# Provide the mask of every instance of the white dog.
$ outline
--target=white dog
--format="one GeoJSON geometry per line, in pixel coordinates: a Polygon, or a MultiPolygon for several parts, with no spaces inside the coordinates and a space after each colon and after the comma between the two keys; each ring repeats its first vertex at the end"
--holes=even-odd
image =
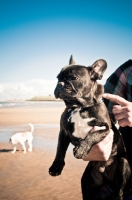
{"type": "Polygon", "coordinates": [[[31,132],[19,132],[15,134],[11,137],[9,142],[14,145],[14,150],[11,152],[14,153],[16,152],[16,144],[19,143],[22,145],[24,152],[22,153],[26,153],[26,148],[25,143],[27,140],[29,147],[28,151],[30,151],[31,153],[32,149],[32,144],[33,136],[32,134],[34,130],[34,126],[32,124],[28,124],[31,126],[31,132]]]}

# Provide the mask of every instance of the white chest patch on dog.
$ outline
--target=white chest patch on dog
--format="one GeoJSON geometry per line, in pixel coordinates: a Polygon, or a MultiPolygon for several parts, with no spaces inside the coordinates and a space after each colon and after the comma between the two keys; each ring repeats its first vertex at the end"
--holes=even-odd
{"type": "Polygon", "coordinates": [[[84,139],[93,127],[88,125],[88,121],[89,122],[95,119],[96,118],[87,118],[85,119],[81,118],[80,114],[79,110],[80,112],[80,108],[76,108],[71,114],[70,118],[68,119],[71,119],[71,122],[74,123],[74,130],[73,135],[74,137],[84,139]]]}

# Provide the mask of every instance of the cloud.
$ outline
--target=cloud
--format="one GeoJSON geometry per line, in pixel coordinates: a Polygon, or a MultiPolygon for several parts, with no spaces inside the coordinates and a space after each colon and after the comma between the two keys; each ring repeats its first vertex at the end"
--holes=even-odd
{"type": "Polygon", "coordinates": [[[24,82],[10,83],[6,83],[0,84],[0,101],[9,100],[17,99],[18,100],[23,100],[33,98],[35,96],[53,95],[54,93],[54,89],[57,82],[57,80],[49,80],[51,81],[40,79],[33,79],[35,80],[31,80],[24,82]]]}
{"type": "MultiPolygon", "coordinates": [[[[11,100],[25,100],[30,99],[36,96],[54,95],[54,89],[56,85],[57,81],[58,80],[50,80],[36,79],[32,79],[34,80],[30,80],[25,82],[9,83],[6,83],[0,84],[0,101],[11,100]]],[[[104,85],[108,76],[104,76],[102,80],[98,81],[100,83],[104,85]]]]}
{"type": "Polygon", "coordinates": [[[0,95],[4,90],[4,86],[2,85],[0,85],[0,95]]]}

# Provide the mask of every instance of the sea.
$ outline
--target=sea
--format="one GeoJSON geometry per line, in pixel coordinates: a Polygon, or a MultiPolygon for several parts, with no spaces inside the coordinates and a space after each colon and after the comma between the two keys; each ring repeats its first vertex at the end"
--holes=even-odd
{"type": "Polygon", "coordinates": [[[0,102],[0,108],[37,108],[41,107],[39,108],[45,107],[49,107],[47,108],[52,107],[64,107],[64,102],[62,101],[19,101],[15,102],[15,101],[13,102],[0,102]]]}

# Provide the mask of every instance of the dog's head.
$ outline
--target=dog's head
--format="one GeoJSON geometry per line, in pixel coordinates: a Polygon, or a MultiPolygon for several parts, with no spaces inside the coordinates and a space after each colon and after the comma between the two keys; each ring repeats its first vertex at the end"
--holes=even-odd
{"type": "Polygon", "coordinates": [[[10,138],[9,141],[10,144],[14,145],[14,142],[12,138],[10,138]]]}
{"type": "Polygon", "coordinates": [[[10,143],[12,144],[12,141],[10,137],[9,142],[10,143]]]}
{"type": "Polygon", "coordinates": [[[80,106],[84,106],[84,107],[88,105],[93,104],[93,101],[98,101],[98,100],[103,92],[103,88],[97,84],[96,80],[98,80],[102,79],[104,71],[106,70],[107,66],[107,65],[106,61],[102,59],[98,60],[92,64],[93,65],[87,67],[82,65],[75,64],[75,63],[72,56],[71,57],[68,66],[62,68],[60,72],[57,77],[58,78],[58,82],[54,92],[56,98],[58,98],[63,99],[66,105],[70,107],[71,106],[75,105],[80,106]]]}

